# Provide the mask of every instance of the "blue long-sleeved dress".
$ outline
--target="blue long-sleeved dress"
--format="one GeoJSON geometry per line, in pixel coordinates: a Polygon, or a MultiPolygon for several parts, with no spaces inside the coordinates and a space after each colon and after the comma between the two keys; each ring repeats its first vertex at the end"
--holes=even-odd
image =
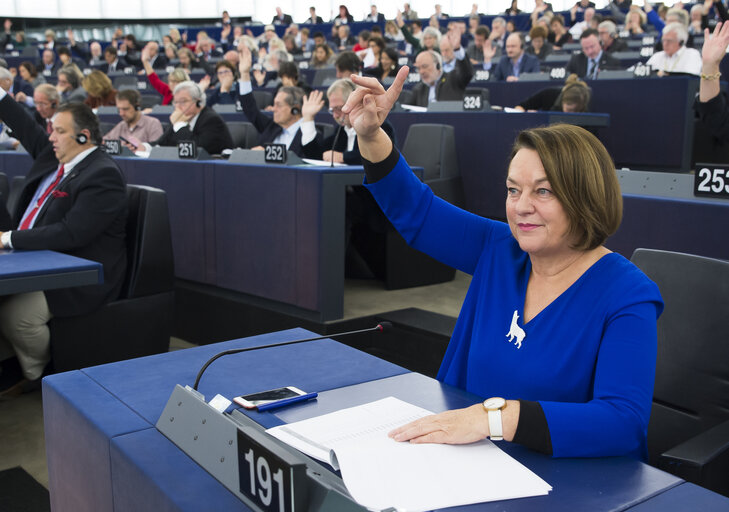
{"type": "Polygon", "coordinates": [[[402,156],[387,177],[367,186],[391,222],[411,245],[441,261],[474,276],[438,375],[438,379],[484,397],[498,396],[539,402],[546,416],[554,457],[582,457],[628,455],[639,459],[646,456],[646,435],[652,400],[657,346],[656,320],[664,307],[657,286],[629,261],[615,252],[603,256],[560,296],[527,323],[523,324],[523,310],[531,263],[528,254],[521,250],[507,224],[486,219],[464,211],[440,199],[414,176],[402,156]],[[515,310],[519,318],[517,323],[525,335],[519,347],[518,338],[508,338],[515,310]]]}

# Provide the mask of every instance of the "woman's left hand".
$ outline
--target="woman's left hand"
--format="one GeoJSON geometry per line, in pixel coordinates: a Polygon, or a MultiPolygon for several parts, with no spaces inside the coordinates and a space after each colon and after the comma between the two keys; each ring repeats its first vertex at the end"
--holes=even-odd
{"type": "Polygon", "coordinates": [[[481,440],[489,436],[488,414],[481,403],[466,408],[447,411],[442,413],[425,417],[400,427],[390,432],[388,436],[399,442],[408,441],[416,443],[467,444],[481,440]]]}

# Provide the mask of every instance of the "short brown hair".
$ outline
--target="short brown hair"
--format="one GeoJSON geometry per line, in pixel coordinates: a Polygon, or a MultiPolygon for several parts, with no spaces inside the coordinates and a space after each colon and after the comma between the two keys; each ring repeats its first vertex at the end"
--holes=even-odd
{"type": "Polygon", "coordinates": [[[579,250],[591,250],[603,244],[605,240],[617,230],[622,219],[622,198],[614,164],[608,152],[596,137],[581,127],[563,124],[524,130],[519,134],[514,144],[511,156],[511,160],[520,149],[526,148],[536,151],[540,158],[553,192],[564,208],[570,223],[569,234],[577,238],[573,248],[579,250]]]}
{"type": "Polygon", "coordinates": [[[529,36],[532,40],[536,38],[542,38],[546,40],[548,35],[548,32],[546,28],[540,25],[532,27],[529,32],[529,36]]]}

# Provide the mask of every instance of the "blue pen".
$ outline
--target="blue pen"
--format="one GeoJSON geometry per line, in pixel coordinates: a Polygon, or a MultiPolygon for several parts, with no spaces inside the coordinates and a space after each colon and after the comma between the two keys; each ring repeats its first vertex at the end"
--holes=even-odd
{"type": "Polygon", "coordinates": [[[318,393],[314,392],[280,400],[266,404],[263,404],[256,407],[257,411],[261,412],[282,407],[295,403],[318,397],[318,393]]]}

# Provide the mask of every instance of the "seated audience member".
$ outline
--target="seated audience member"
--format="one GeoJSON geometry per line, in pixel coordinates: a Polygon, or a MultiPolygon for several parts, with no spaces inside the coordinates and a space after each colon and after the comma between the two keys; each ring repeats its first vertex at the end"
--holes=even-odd
{"type": "Polygon", "coordinates": [[[104,62],[101,44],[97,41],[93,41],[86,46],[85,44],[79,44],[76,42],[73,30],[69,29],[67,33],[70,49],[75,52],[84,60],[85,64],[92,66],[99,66],[104,62]]]}
{"type": "Polygon", "coordinates": [[[315,44],[312,38],[310,38],[310,32],[309,28],[305,27],[300,30],[300,47],[303,52],[309,52],[313,51],[315,44]]]}
{"type": "MultiPolygon", "coordinates": [[[[278,76],[279,82],[276,86],[274,92],[274,98],[282,87],[297,87],[303,90],[304,94],[308,96],[312,89],[310,86],[299,78],[299,70],[295,62],[283,62],[279,65],[278,76]]],[[[269,106],[265,110],[273,110],[273,106],[269,106]]]]}
{"type": "Polygon", "coordinates": [[[544,61],[548,55],[552,53],[553,49],[553,45],[547,41],[548,32],[547,29],[540,25],[532,28],[529,33],[530,39],[530,44],[526,49],[526,53],[537,57],[540,61],[544,61]]]}
{"type": "Polygon", "coordinates": [[[285,144],[288,150],[300,156],[302,155],[301,133],[300,129],[302,108],[304,95],[302,90],[297,87],[282,87],[273,99],[273,117],[265,115],[259,111],[254,96],[253,98],[250,72],[252,63],[252,55],[247,46],[242,45],[239,47],[240,55],[239,71],[240,75],[240,99],[242,108],[246,117],[256,128],[259,134],[258,143],[256,149],[267,143],[278,143],[285,144]]]}
{"type": "Polygon", "coordinates": [[[147,116],[142,113],[142,96],[134,89],[125,89],[116,94],[116,107],[122,120],[104,136],[104,140],[110,140],[124,138],[130,142],[121,142],[133,151],[138,151],[144,142],[151,142],[160,138],[163,132],[162,125],[157,118],[147,116]]]}
{"type": "MultiPolygon", "coordinates": [[[[454,48],[450,37],[442,37],[439,44],[440,56],[441,54],[444,74],[454,70],[456,66],[457,60],[454,52],[454,48]]],[[[455,27],[450,30],[455,31],[458,36],[460,44],[460,35],[455,27]]],[[[465,49],[463,53],[465,56],[465,49]]],[[[459,47],[463,49],[463,46],[459,47]]]]}
{"type": "Polygon", "coordinates": [[[373,35],[368,39],[368,47],[361,56],[363,63],[363,68],[375,67],[378,65],[381,53],[386,47],[386,42],[381,36],[373,35]]]}
{"type": "Polygon", "coordinates": [[[82,79],[82,85],[87,94],[87,98],[83,102],[93,109],[103,106],[115,106],[117,92],[113,87],[111,80],[102,72],[98,70],[94,70],[82,79]]]}
{"type": "Polygon", "coordinates": [[[412,34],[412,33],[399,14],[396,20],[405,40],[412,46],[412,55],[416,56],[421,52],[427,50],[437,51],[438,50],[441,37],[441,33],[438,29],[431,27],[426,27],[422,34],[422,38],[419,38],[412,34]]]}
{"type": "Polygon", "coordinates": [[[570,34],[572,35],[573,39],[578,39],[584,30],[590,28],[590,24],[592,19],[595,15],[595,9],[591,7],[584,10],[584,17],[583,21],[575,23],[569,30],[570,34]]]}
{"type": "Polygon", "coordinates": [[[495,44],[502,52],[505,48],[506,40],[510,34],[509,33],[506,28],[506,20],[502,17],[498,16],[492,20],[491,32],[489,38],[494,46],[495,44]]]}
{"type": "Polygon", "coordinates": [[[519,104],[514,108],[521,111],[539,111],[588,112],[591,98],[591,89],[587,86],[585,82],[581,81],[576,74],[572,74],[567,78],[563,87],[551,87],[542,89],[519,104]]]}
{"type": "Polygon", "coordinates": [[[536,0],[534,9],[530,15],[531,26],[535,26],[540,18],[543,16],[554,12],[552,5],[548,3],[543,0],[536,0]]]}
{"type": "Polygon", "coordinates": [[[555,457],[628,456],[639,460],[647,457],[647,426],[651,411],[657,348],[657,320],[664,306],[657,286],[628,260],[602,246],[607,237],[618,229],[622,215],[622,199],[613,161],[601,142],[579,126],[557,125],[526,130],[517,136],[505,183],[507,223],[490,220],[456,208],[437,197],[413,173],[380,126],[397,99],[408,72],[404,67],[388,92],[373,78],[355,77],[358,88],[343,107],[357,133],[368,188],[392,224],[413,247],[474,277],[437,377],[441,381],[483,397],[495,396],[487,410],[483,403],[426,417],[395,429],[389,434],[396,442],[465,444],[488,438],[517,443],[555,457]]]}
{"type": "Polygon", "coordinates": [[[549,42],[553,44],[555,50],[561,49],[562,46],[572,41],[572,36],[565,27],[564,18],[561,14],[556,14],[551,18],[550,25],[551,32],[548,38],[549,42]]]}
{"type": "MultiPolygon", "coordinates": [[[[362,159],[356,141],[356,132],[349,122],[348,116],[344,115],[341,109],[348,99],[350,94],[355,90],[356,86],[350,79],[343,78],[334,82],[326,91],[330,113],[339,127],[335,133],[323,140],[316,136],[316,131],[314,118],[324,105],[321,91],[313,91],[304,102],[302,110],[302,125],[301,123],[303,151],[305,157],[337,163],[344,163],[348,165],[362,165],[362,159]]],[[[394,130],[390,123],[385,121],[382,126],[390,138],[394,140],[395,134],[394,130]]]]}
{"type": "Polygon", "coordinates": [[[360,74],[361,68],[361,62],[357,55],[350,51],[346,51],[340,53],[336,58],[334,64],[337,78],[348,78],[352,74],[360,74]]]}
{"type": "Polygon", "coordinates": [[[618,38],[618,33],[616,24],[609,20],[601,22],[598,26],[598,33],[601,43],[603,51],[607,53],[611,53],[627,51],[628,47],[626,42],[618,38]]]}
{"type": "Polygon", "coordinates": [[[491,69],[491,79],[495,81],[518,81],[519,77],[522,73],[532,73],[539,72],[539,59],[533,55],[528,54],[524,50],[524,43],[520,33],[511,33],[507,39],[506,46],[506,55],[502,56],[497,65],[493,66],[489,56],[484,53],[484,61],[483,65],[484,69],[491,69]]]}
{"type": "Polygon", "coordinates": [[[423,51],[416,57],[415,64],[420,76],[421,81],[413,87],[413,104],[426,107],[433,101],[457,101],[462,100],[467,86],[474,74],[473,66],[465,56],[465,51],[460,45],[460,36],[454,31],[450,31],[447,36],[454,48],[454,53],[457,60],[455,70],[444,74],[441,54],[431,50],[423,51]]]}
{"type": "Polygon", "coordinates": [[[3,67],[0,67],[0,87],[14,99],[20,103],[32,108],[33,106],[33,87],[19,76],[15,76],[7,69],[3,67]]]}
{"type": "Polygon", "coordinates": [[[169,85],[164,83],[158,76],[150,64],[147,53],[143,49],[141,56],[141,60],[148,79],[153,88],[163,96],[162,105],[167,105],[172,104],[174,88],[181,83],[190,80],[187,71],[181,68],[177,68],[168,74],[168,79],[169,85]]]}
{"type": "Polygon", "coordinates": [[[106,64],[101,66],[100,70],[108,75],[115,72],[122,72],[129,65],[124,57],[119,56],[117,49],[111,45],[104,50],[104,59],[106,64]]]}
{"type": "Polygon", "coordinates": [[[0,351],[15,358],[3,360],[0,378],[0,399],[7,399],[38,388],[46,366],[50,359],[50,334],[47,324],[51,318],[88,314],[104,304],[117,298],[121,290],[126,270],[126,245],[125,238],[128,207],[124,178],[117,164],[98,145],[101,141],[98,120],[89,107],[81,103],[69,103],[59,108],[50,137],[27,114],[23,108],[0,90],[0,118],[10,126],[33,160],[27,175],[21,185],[17,201],[11,214],[12,222],[0,226],[0,242],[5,249],[30,250],[53,250],[102,263],[104,279],[102,284],[3,296],[0,302],[0,351]]]}
{"type": "Polygon", "coordinates": [[[484,45],[487,44],[495,49],[494,56],[499,58],[501,49],[490,39],[490,31],[488,27],[484,25],[480,25],[474,32],[474,39],[468,46],[466,50],[466,55],[474,66],[480,67],[480,64],[483,63],[484,57],[484,45]]]}
{"type": "Polygon", "coordinates": [[[333,66],[336,59],[336,56],[328,45],[324,44],[317,44],[312,54],[311,59],[308,66],[313,69],[329,68],[333,66]]]}
{"type": "Polygon", "coordinates": [[[301,48],[297,45],[295,36],[291,34],[288,34],[284,36],[283,40],[286,52],[293,56],[296,55],[301,55],[303,52],[301,48]]]}
{"type": "Polygon", "coordinates": [[[169,42],[164,44],[164,54],[170,62],[171,61],[177,59],[177,48],[173,43],[169,42]]]}
{"type": "Polygon", "coordinates": [[[642,36],[645,32],[644,27],[646,23],[646,16],[644,12],[635,6],[633,6],[634,8],[630,10],[626,16],[626,20],[624,29],[629,32],[631,36],[642,36]]]}
{"type": "Polygon", "coordinates": [[[153,145],[166,146],[174,146],[183,141],[194,141],[197,147],[205,149],[209,154],[220,154],[225,149],[233,149],[233,144],[231,135],[223,119],[210,107],[206,105],[206,97],[199,85],[191,81],[185,81],[175,86],[173,104],[175,109],[170,116],[170,125],[164,132],[160,138],[151,143],[145,144],[147,151],[153,145]]]}
{"type": "Polygon", "coordinates": [[[200,63],[194,53],[188,47],[182,47],[177,52],[177,57],[179,61],[179,67],[189,72],[191,72],[195,68],[201,67],[200,63]]]}
{"type": "Polygon", "coordinates": [[[696,4],[689,10],[690,19],[688,29],[690,35],[696,34],[701,35],[704,29],[708,28],[708,16],[711,5],[709,3],[702,5],[696,4]]]}
{"type": "Polygon", "coordinates": [[[698,113],[701,120],[715,137],[724,143],[729,142],[729,103],[726,96],[720,89],[720,64],[729,46],[729,22],[718,22],[712,34],[705,28],[704,35],[704,42],[701,54],[702,58],[701,78],[698,98],[693,107],[698,113]]]}
{"type": "Polygon", "coordinates": [[[199,39],[195,50],[195,54],[198,59],[202,61],[208,61],[213,58],[217,58],[222,57],[223,53],[220,49],[214,47],[213,42],[210,38],[205,37],[199,39]]]}
{"type": "Polygon", "coordinates": [[[349,25],[339,25],[337,28],[337,35],[332,38],[333,42],[337,48],[341,51],[345,50],[351,47],[355,44],[355,39],[351,34],[351,30],[349,25]]]}
{"type": "Polygon", "coordinates": [[[309,7],[310,17],[305,20],[304,23],[309,24],[321,24],[323,23],[323,19],[319,16],[317,15],[315,7],[311,6],[313,7],[309,7]]]}
{"type": "Polygon", "coordinates": [[[52,29],[47,29],[44,33],[45,42],[42,44],[43,48],[48,49],[54,50],[56,45],[55,39],[56,35],[52,29]]]}
{"type": "Polygon", "coordinates": [[[598,32],[593,29],[587,29],[582,34],[580,38],[581,52],[572,55],[566,67],[567,74],[577,74],[579,78],[591,79],[595,79],[601,70],[608,69],[615,69],[620,66],[620,62],[614,57],[603,51],[601,47],[598,32]]]}
{"type": "Polygon", "coordinates": [[[368,42],[371,35],[370,31],[365,29],[366,30],[361,30],[357,36],[357,42],[352,49],[353,52],[358,53],[363,50],[365,50],[369,47],[368,42]]]}
{"type": "Polygon", "coordinates": [[[207,105],[211,107],[217,104],[237,104],[239,100],[238,86],[236,82],[237,78],[237,70],[230,62],[223,60],[216,64],[216,76],[219,83],[215,88],[207,89],[210,83],[210,78],[201,80],[200,86],[205,90],[207,95],[207,105]]]}
{"type": "Polygon", "coordinates": [[[371,4],[370,8],[370,12],[364,19],[365,22],[380,23],[385,23],[385,17],[383,13],[378,12],[377,6],[375,4],[371,4]]]}
{"type": "Polygon", "coordinates": [[[419,21],[418,12],[412,9],[409,3],[404,3],[402,12],[402,16],[405,20],[410,21],[419,21]]]}
{"type": "Polygon", "coordinates": [[[140,93],[133,89],[126,89],[118,92],[116,99],[116,104],[121,120],[118,124],[113,127],[108,133],[103,136],[104,140],[110,140],[123,138],[130,142],[121,142],[133,151],[137,151],[144,142],[149,143],[158,139],[163,135],[163,129],[159,120],[153,117],[147,116],[142,113],[142,101],[140,93]]]}
{"type": "Polygon", "coordinates": [[[449,15],[443,12],[441,4],[435,4],[434,9],[435,11],[433,15],[432,15],[435,19],[440,20],[448,19],[449,15]]]}
{"type": "Polygon", "coordinates": [[[159,44],[155,41],[150,41],[144,46],[142,51],[146,50],[148,55],[150,64],[153,69],[158,69],[165,70],[169,63],[167,56],[159,51],[159,44]]]}
{"type": "Polygon", "coordinates": [[[293,21],[292,16],[288,14],[283,13],[282,8],[277,6],[275,9],[276,13],[272,19],[271,23],[275,25],[290,25],[293,21]]]}
{"type": "Polygon", "coordinates": [[[40,85],[46,83],[45,79],[42,75],[38,74],[38,71],[34,65],[29,61],[22,61],[18,68],[18,71],[22,79],[31,84],[32,87],[35,88],[40,85]]]}
{"type": "Polygon", "coordinates": [[[387,47],[381,52],[379,62],[376,67],[365,69],[363,74],[370,76],[373,76],[383,83],[396,76],[399,69],[398,62],[398,56],[395,49],[387,47]]]}
{"type": "Polygon", "coordinates": [[[60,103],[60,95],[57,89],[53,86],[49,84],[40,84],[34,91],[33,95],[36,112],[34,116],[35,120],[40,124],[49,136],[53,130],[52,123],[56,116],[57,110],[60,103]]]}
{"type": "Polygon", "coordinates": [[[81,85],[82,75],[74,65],[65,66],[58,71],[57,76],[57,88],[61,96],[61,103],[76,102],[82,102],[86,99],[87,93],[81,85]]]}
{"type": "Polygon", "coordinates": [[[85,63],[79,60],[72,57],[71,51],[68,47],[64,46],[57,46],[56,51],[59,60],[62,66],[65,66],[73,64],[78,65],[85,65],[85,63]]]}
{"type": "Polygon", "coordinates": [[[404,41],[404,37],[402,33],[396,24],[394,20],[389,20],[385,22],[385,27],[384,36],[385,40],[389,42],[397,42],[404,41]]]}
{"type": "Polygon", "coordinates": [[[350,24],[354,22],[354,18],[349,12],[348,8],[344,5],[339,5],[339,11],[338,15],[334,17],[331,21],[336,25],[346,24],[350,24]]]}
{"type": "Polygon", "coordinates": [[[673,22],[665,25],[663,29],[661,40],[663,46],[663,50],[653,54],[648,60],[646,64],[650,66],[652,70],[658,70],[658,76],[665,76],[672,73],[685,73],[699,76],[701,74],[702,60],[701,53],[697,50],[686,46],[688,35],[686,28],[681,23],[673,22]]]}
{"type": "Polygon", "coordinates": [[[56,58],[54,51],[49,49],[47,49],[42,52],[42,60],[40,68],[41,72],[47,73],[48,76],[55,75],[62,65],[56,58]]]}

